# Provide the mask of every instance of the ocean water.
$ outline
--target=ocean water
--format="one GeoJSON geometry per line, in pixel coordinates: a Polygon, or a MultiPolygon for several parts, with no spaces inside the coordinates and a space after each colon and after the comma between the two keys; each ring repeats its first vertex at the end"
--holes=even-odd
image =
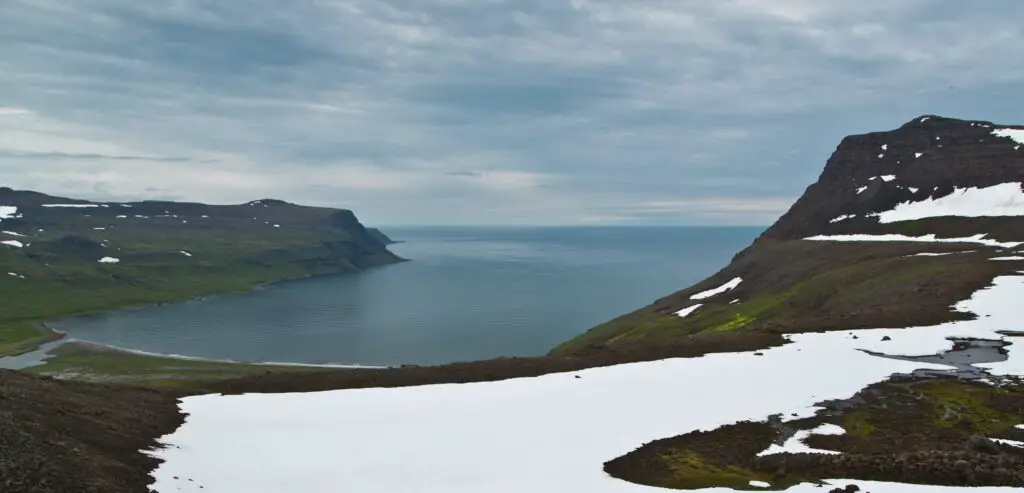
{"type": "Polygon", "coordinates": [[[358,273],[285,282],[247,293],[220,296],[181,304],[147,307],[56,321],[52,325],[78,339],[141,351],[240,361],[378,365],[433,364],[508,356],[539,355],[589,328],[697,282],[721,268],[760,233],[761,228],[695,228],[647,227],[589,228],[436,228],[387,228],[386,233],[402,243],[391,246],[392,251],[412,261],[358,273]]]}

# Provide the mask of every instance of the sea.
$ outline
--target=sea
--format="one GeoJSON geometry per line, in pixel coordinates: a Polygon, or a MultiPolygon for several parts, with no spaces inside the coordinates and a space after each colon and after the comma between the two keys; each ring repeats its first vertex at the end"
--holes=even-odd
{"type": "Polygon", "coordinates": [[[438,364],[501,357],[540,355],[594,326],[698,282],[728,264],[733,255],[751,243],[763,228],[739,227],[410,227],[383,229],[398,243],[388,248],[410,261],[353,274],[318,277],[277,283],[244,293],[216,296],[185,303],[137,308],[50,322],[53,327],[76,339],[144,352],[250,362],[362,365],[438,364]]]}

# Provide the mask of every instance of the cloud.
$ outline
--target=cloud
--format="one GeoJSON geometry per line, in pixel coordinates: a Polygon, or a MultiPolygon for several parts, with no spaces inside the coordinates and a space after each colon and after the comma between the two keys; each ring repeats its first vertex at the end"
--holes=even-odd
{"type": "Polygon", "coordinates": [[[277,2],[270,0],[135,2],[125,0],[8,0],[0,11],[4,41],[0,47],[0,182],[55,193],[145,196],[147,187],[188,200],[238,202],[264,197],[354,208],[361,218],[377,223],[731,223],[770,222],[815,178],[842,135],[891,128],[926,112],[1014,123],[1024,113],[1022,44],[1024,4],[1004,2],[973,6],[952,0],[818,2],[809,0],[633,1],[594,0],[497,2],[374,0],[277,2]]]}

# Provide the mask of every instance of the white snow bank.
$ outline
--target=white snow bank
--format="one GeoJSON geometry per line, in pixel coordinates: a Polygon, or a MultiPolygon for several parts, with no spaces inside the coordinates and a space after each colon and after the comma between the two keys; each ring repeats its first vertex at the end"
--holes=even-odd
{"type": "Polygon", "coordinates": [[[824,424],[811,430],[800,430],[795,433],[794,436],[785,441],[783,445],[772,444],[769,448],[757,454],[759,456],[773,455],[780,453],[800,453],[839,454],[840,452],[828,450],[816,449],[809,447],[803,441],[812,435],[842,435],[846,433],[845,429],[839,426],[832,424],[824,424]]]}
{"type": "Polygon", "coordinates": [[[17,213],[17,207],[11,206],[0,206],[0,220],[4,219],[8,219],[14,217],[17,213]]]}
{"type": "Polygon", "coordinates": [[[730,290],[734,289],[741,283],[742,279],[737,276],[719,287],[695,294],[690,297],[690,300],[705,299],[730,290]]]}
{"type": "Polygon", "coordinates": [[[680,317],[685,317],[689,315],[695,311],[703,305],[697,304],[684,308],[674,313],[680,317]]]}
{"type": "Polygon", "coordinates": [[[849,235],[820,235],[804,238],[805,240],[820,241],[854,242],[857,241],[879,241],[929,242],[944,243],[978,243],[989,246],[994,246],[1006,248],[1012,248],[1024,243],[1024,242],[1000,242],[996,240],[988,239],[984,239],[985,234],[979,234],[971,237],[955,238],[935,238],[935,234],[930,234],[922,236],[908,236],[897,234],[883,234],[879,235],[861,234],[853,234],[849,235]]]}
{"type": "Polygon", "coordinates": [[[0,241],[0,244],[2,244],[10,246],[16,248],[24,248],[24,244],[22,242],[15,240],[7,240],[3,241],[0,241]]]}
{"type": "Polygon", "coordinates": [[[882,223],[890,223],[900,221],[947,216],[971,217],[994,216],[1024,216],[1024,194],[1021,190],[1021,182],[1010,182],[983,188],[957,188],[949,195],[936,199],[929,198],[921,201],[899,203],[894,209],[876,214],[882,223]]]}
{"type": "Polygon", "coordinates": [[[96,208],[101,206],[94,204],[45,204],[41,207],[52,208],[96,208]]]}
{"type": "Polygon", "coordinates": [[[1024,144],[1024,130],[1018,129],[1003,128],[1001,129],[996,129],[991,132],[994,136],[1009,138],[1019,144],[1024,144]]]}
{"type": "Polygon", "coordinates": [[[104,257],[97,261],[100,263],[118,263],[121,261],[117,258],[109,257],[104,257]]]}
{"type": "MultiPolygon", "coordinates": [[[[281,394],[207,395],[183,398],[179,407],[189,416],[181,428],[159,440],[168,447],[150,453],[163,461],[153,473],[156,493],[222,491],[226,492],[275,493],[283,489],[313,493],[344,491],[403,493],[442,491],[449,493],[500,493],[585,491],[589,493],[653,493],[660,490],[610,478],[602,471],[602,464],[649,441],[782,413],[810,414],[818,401],[846,398],[894,373],[941,366],[868,356],[862,349],[905,355],[933,354],[951,348],[950,336],[1001,337],[994,331],[1019,323],[1018,301],[1024,297],[1024,277],[1005,275],[955,308],[979,314],[978,318],[925,328],[860,330],[856,341],[843,332],[791,335],[792,344],[765,350],[760,358],[746,352],[628,364],[495,382],[281,394]]],[[[850,481],[869,491],[963,492],[1012,491],[1008,489],[949,488],[850,481]]],[[[788,489],[797,493],[822,491],[809,484],[788,489]]],[[[1024,354],[1014,344],[1008,351],[1024,354]]]]}

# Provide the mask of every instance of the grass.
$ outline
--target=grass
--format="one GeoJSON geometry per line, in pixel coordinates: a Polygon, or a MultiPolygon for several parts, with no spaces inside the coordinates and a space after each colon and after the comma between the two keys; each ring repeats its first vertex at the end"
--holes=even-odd
{"type": "Polygon", "coordinates": [[[130,382],[160,387],[190,387],[199,386],[211,380],[246,376],[270,371],[299,373],[324,369],[312,367],[260,365],[173,358],[144,355],[70,342],[54,350],[54,356],[42,365],[25,370],[32,373],[70,377],[81,376],[88,380],[130,382]]]}
{"type": "Polygon", "coordinates": [[[23,321],[13,321],[0,324],[0,357],[17,355],[34,350],[41,344],[51,339],[52,335],[37,323],[30,321],[21,320],[23,321]]]}
{"type": "Polygon", "coordinates": [[[1018,424],[1023,420],[1016,413],[1008,413],[997,410],[990,404],[994,394],[1010,395],[1009,391],[974,385],[966,385],[942,381],[936,381],[914,387],[920,394],[932,404],[934,424],[940,427],[961,430],[969,430],[988,435],[1001,432],[1018,424]]]}
{"type": "Polygon", "coordinates": [[[787,477],[780,481],[773,481],[772,476],[766,473],[732,465],[728,466],[719,466],[705,460],[698,454],[687,450],[673,450],[659,455],[660,459],[672,474],[670,478],[658,486],[667,488],[689,490],[720,487],[742,490],[755,490],[760,491],[785,489],[801,481],[794,477],[787,477]],[[750,486],[750,481],[759,481],[771,484],[771,488],[758,488],[750,486]]]}

